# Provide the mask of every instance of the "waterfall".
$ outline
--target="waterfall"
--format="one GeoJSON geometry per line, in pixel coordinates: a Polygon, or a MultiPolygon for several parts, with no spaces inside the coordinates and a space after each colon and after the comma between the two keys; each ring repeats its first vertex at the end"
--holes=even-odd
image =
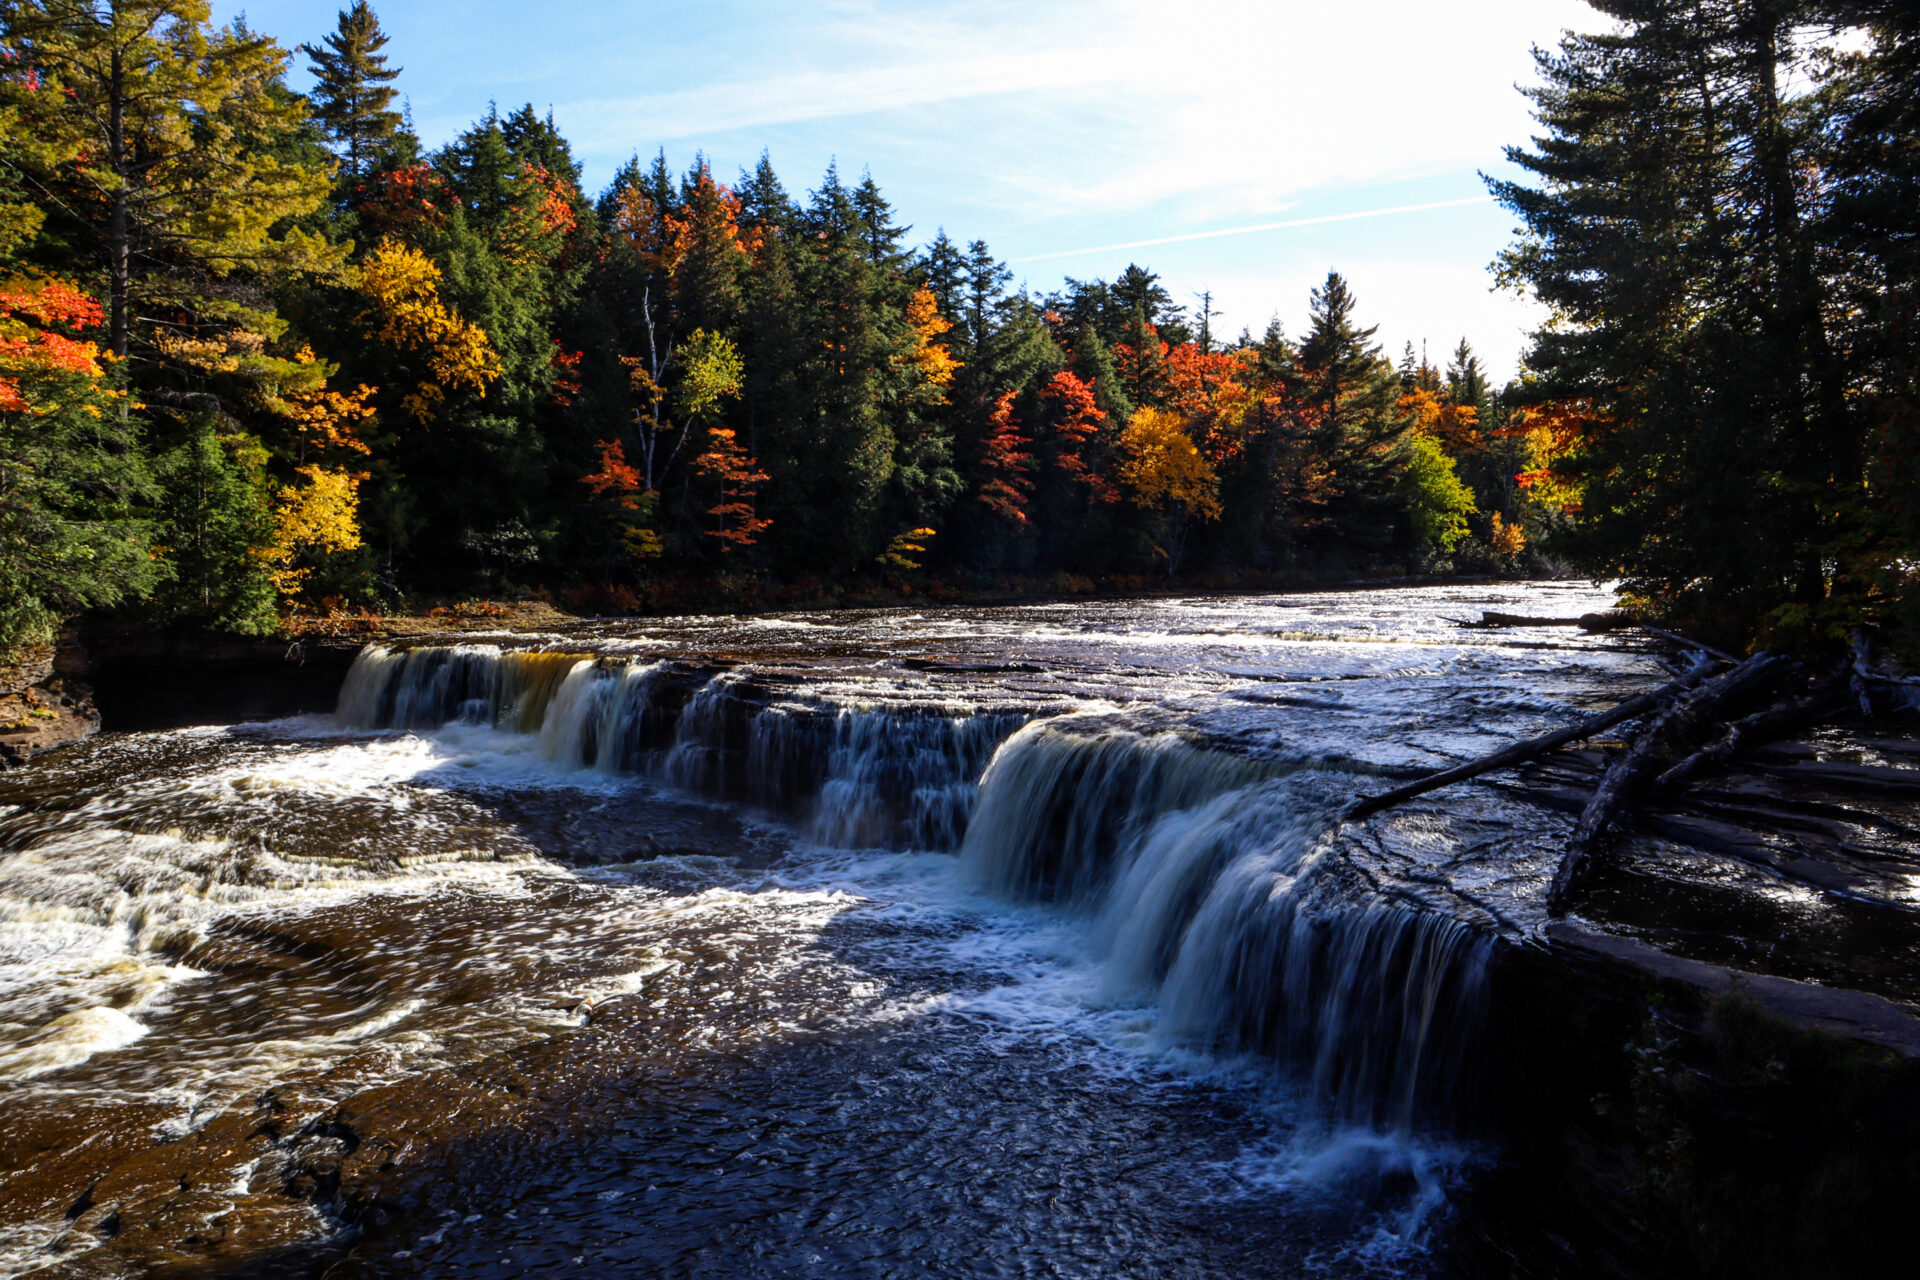
{"type": "Polygon", "coordinates": [[[1006,741],[986,773],[961,858],[975,880],[1004,893],[1067,904],[1090,915],[1114,993],[1156,998],[1168,1034],[1229,1050],[1251,1050],[1292,1065],[1338,1120],[1396,1131],[1470,1121],[1476,1083],[1470,1052],[1483,1018],[1492,936],[1452,916],[1386,900],[1350,868],[1330,818],[1345,797],[1344,774],[1255,761],[1195,747],[1174,737],[1107,732],[1079,736],[1058,724],[1038,724],[1006,741]]]}
{"type": "Polygon", "coordinates": [[[841,846],[950,849],[958,847],[972,817],[979,791],[978,782],[998,744],[1025,722],[1021,715],[927,712],[904,714],[868,709],[841,709],[830,721],[825,779],[819,788],[809,830],[823,843],[841,846]]]}
{"type": "Polygon", "coordinates": [[[587,655],[533,651],[504,651],[493,645],[424,646],[398,651],[374,644],[357,655],[337,701],[336,719],[353,728],[437,728],[454,721],[489,724],[518,732],[537,732],[561,683],[587,655]]]}
{"type": "Polygon", "coordinates": [[[1185,808],[1281,772],[1286,766],[1194,748],[1173,733],[1145,736],[1120,730],[1085,735],[1054,730],[1043,722],[1026,727],[998,752],[981,781],[981,798],[963,855],[973,876],[986,887],[1004,893],[1047,900],[1083,898],[1109,872],[1112,855],[1138,837],[1141,827],[1166,812],[1185,808]]]}
{"type": "Polygon", "coordinates": [[[566,768],[653,776],[683,790],[762,807],[794,818],[813,839],[841,847],[956,849],[972,815],[980,777],[1000,742],[1027,722],[1024,714],[983,713],[969,706],[844,706],[820,702],[780,701],[741,670],[709,675],[581,653],[503,650],[493,645],[422,646],[400,651],[376,645],[361,651],[343,686],[335,718],[347,727],[431,729],[459,721],[535,736],[543,755],[566,768]]]}
{"type": "Polygon", "coordinates": [[[782,813],[818,842],[844,847],[959,848],[964,875],[1002,896],[1054,902],[1091,920],[1114,995],[1157,999],[1166,1031],[1189,1041],[1261,1053],[1293,1066],[1338,1119],[1395,1131],[1459,1122],[1471,1110],[1474,1082],[1469,1050],[1481,1021],[1492,936],[1449,915],[1388,900],[1350,862],[1331,824],[1351,777],[1329,761],[1261,760],[1212,749],[1174,733],[1148,734],[952,705],[845,705],[803,700],[747,670],[703,672],[591,654],[505,651],[491,645],[461,645],[393,651],[374,645],[361,654],[339,697],[340,722],[360,728],[434,728],[457,720],[535,736],[544,755],[567,768],[650,775],[681,788],[782,813]]]}
{"type": "Polygon", "coordinates": [[[620,664],[611,666],[584,657],[574,662],[560,683],[540,721],[538,731],[543,754],[561,765],[610,773],[630,771],[637,766],[642,748],[639,735],[662,664],[620,664]]]}

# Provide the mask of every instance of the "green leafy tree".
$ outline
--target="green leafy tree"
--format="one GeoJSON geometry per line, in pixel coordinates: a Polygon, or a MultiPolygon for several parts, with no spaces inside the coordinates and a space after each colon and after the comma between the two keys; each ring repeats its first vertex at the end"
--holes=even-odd
{"type": "Polygon", "coordinates": [[[1451,552],[1468,532],[1467,518],[1478,510],[1472,491],[1460,479],[1452,462],[1435,439],[1422,435],[1410,440],[1405,468],[1401,475],[1400,489],[1414,537],[1423,546],[1451,552]]]}

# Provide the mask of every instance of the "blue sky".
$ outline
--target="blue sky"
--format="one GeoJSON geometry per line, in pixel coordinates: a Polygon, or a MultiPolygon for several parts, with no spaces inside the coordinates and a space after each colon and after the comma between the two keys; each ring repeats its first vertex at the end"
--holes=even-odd
{"type": "MultiPolygon", "coordinates": [[[[959,241],[982,238],[1037,292],[1057,287],[1062,277],[1111,277],[1134,260],[1158,272],[1178,301],[1211,289],[1221,329],[1262,328],[1273,314],[1298,333],[1311,287],[1333,266],[1346,274],[1390,354],[1425,338],[1437,358],[1465,334],[1500,378],[1511,373],[1536,310],[1526,300],[1491,292],[1487,264],[1510,237],[1513,218],[1487,201],[1476,171],[1505,172],[1500,148],[1529,136],[1526,103],[1513,86],[1533,79],[1529,47],[1599,20],[1580,0],[1386,0],[1142,3],[1132,0],[703,2],[375,0],[416,126],[429,146],[445,142],[494,102],[551,109],[597,191],[626,157],[663,147],[677,169],[703,151],[724,181],[765,150],[796,195],[815,185],[830,159],[851,179],[869,168],[919,242],[943,226],[959,241]]],[[[331,31],[339,3],[256,0],[216,7],[291,46],[331,31]]]]}

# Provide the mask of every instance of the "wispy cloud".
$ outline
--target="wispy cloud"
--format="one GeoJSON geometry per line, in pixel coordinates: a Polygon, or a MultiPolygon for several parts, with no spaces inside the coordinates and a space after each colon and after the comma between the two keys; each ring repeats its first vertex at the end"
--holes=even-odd
{"type": "Polygon", "coordinates": [[[1492,196],[1472,197],[1269,222],[1236,227],[1180,234],[1016,257],[1010,260],[1015,264],[1105,253],[1318,225],[1491,203],[1492,196]]]}
{"type": "MultiPolygon", "coordinates": [[[[627,98],[578,101],[565,105],[563,115],[589,121],[592,134],[671,141],[734,131],[890,111],[966,99],[1043,90],[1056,92],[1120,82],[1130,69],[1114,49],[1080,48],[895,65],[855,70],[818,70],[759,80],[706,85],[693,89],[627,98]]],[[[598,139],[582,139],[590,148],[598,139]]]]}

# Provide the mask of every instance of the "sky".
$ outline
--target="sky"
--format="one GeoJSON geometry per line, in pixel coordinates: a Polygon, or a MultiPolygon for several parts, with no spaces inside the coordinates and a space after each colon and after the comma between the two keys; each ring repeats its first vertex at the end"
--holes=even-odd
{"type": "MultiPolygon", "coordinates": [[[[1058,288],[1063,277],[1110,279],[1134,261],[1157,273],[1176,300],[1195,308],[1209,291],[1216,332],[1262,331],[1276,315],[1291,334],[1305,328],[1309,289],[1337,268],[1353,285],[1360,319],[1397,360],[1405,342],[1426,343],[1436,364],[1467,336],[1498,382],[1513,374],[1538,311],[1529,300],[1493,290],[1489,264],[1512,237],[1514,218],[1489,200],[1479,174],[1512,175],[1502,149],[1530,137],[1529,105],[1515,86],[1534,81],[1531,47],[1602,21],[1580,0],[1266,0],[969,0],[701,0],[671,4],[643,0],[374,0],[416,129],[430,148],[451,139],[496,101],[503,112],[527,103],[553,114],[596,194],[625,159],[663,149],[678,171],[703,154],[724,182],[767,150],[789,191],[802,196],[834,161],[847,181],[870,170],[917,244],[943,229],[961,243],[983,238],[1036,293],[1058,288]]],[[[239,15],[289,48],[332,31],[339,2],[253,0],[215,5],[218,21],[239,15]]],[[[295,56],[294,87],[309,84],[304,57],[295,56]]]]}

